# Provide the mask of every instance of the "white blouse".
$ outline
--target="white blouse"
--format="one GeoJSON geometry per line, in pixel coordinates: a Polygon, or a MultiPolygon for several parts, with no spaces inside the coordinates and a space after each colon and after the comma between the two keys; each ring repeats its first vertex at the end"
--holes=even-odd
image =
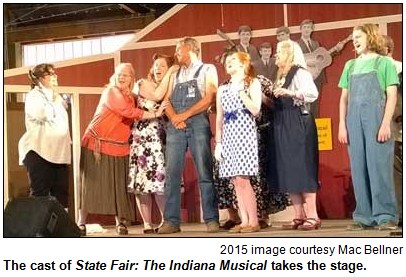
{"type": "Polygon", "coordinates": [[[37,86],[27,94],[25,101],[25,118],[26,132],[21,138],[18,145],[19,155],[19,164],[22,165],[27,153],[32,150],[44,159],[52,163],[61,164],[70,164],[71,160],[71,140],[69,130],[69,124],[68,115],[63,103],[63,99],[59,95],[54,99],[54,95],[53,91],[45,88],[37,86]]]}
{"type": "Polygon", "coordinates": [[[305,69],[299,68],[292,80],[291,84],[289,85],[288,89],[296,93],[295,94],[303,97],[303,100],[301,100],[294,98],[294,105],[299,106],[305,103],[309,103],[313,102],[317,99],[319,94],[316,86],[313,80],[311,73],[305,69]]]}

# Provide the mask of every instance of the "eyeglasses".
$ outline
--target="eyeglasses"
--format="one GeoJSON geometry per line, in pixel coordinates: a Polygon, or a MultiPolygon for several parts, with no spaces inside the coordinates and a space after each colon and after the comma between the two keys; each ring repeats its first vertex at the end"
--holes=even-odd
{"type": "Polygon", "coordinates": [[[132,78],[132,75],[122,74],[117,74],[117,77],[131,78],[132,78]]]}
{"type": "Polygon", "coordinates": [[[43,77],[50,76],[56,76],[58,75],[54,72],[49,72],[51,73],[47,73],[43,75],[43,77]]]}

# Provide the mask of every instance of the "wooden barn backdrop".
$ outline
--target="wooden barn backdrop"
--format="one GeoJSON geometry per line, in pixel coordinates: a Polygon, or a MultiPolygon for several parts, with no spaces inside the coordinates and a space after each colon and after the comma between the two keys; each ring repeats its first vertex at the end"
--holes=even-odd
{"type": "MultiPolygon", "coordinates": [[[[121,62],[131,62],[136,70],[136,78],[145,77],[152,63],[151,57],[155,53],[173,54],[177,39],[186,36],[195,37],[200,43],[202,60],[207,63],[215,63],[214,59],[228,43],[216,34],[216,30],[220,29],[238,43],[237,29],[240,25],[247,24],[253,28],[252,44],[258,46],[263,42],[270,42],[275,49],[276,41],[276,28],[283,25],[288,26],[291,31],[291,39],[295,40],[300,38],[299,24],[305,18],[313,19],[316,24],[313,38],[319,41],[322,46],[328,49],[351,34],[353,26],[364,23],[377,23],[382,33],[390,36],[394,39],[395,47],[394,59],[402,60],[402,4],[327,4],[277,4],[178,4],[135,35],[135,39],[128,43],[118,51],[112,54],[95,56],[56,63],[60,88],[60,92],[72,94],[71,118],[72,122],[73,157],[71,189],[72,193],[71,206],[77,208],[77,189],[79,182],[79,172],[80,138],[92,117],[104,86],[113,72],[115,65],[121,62]]],[[[346,146],[339,144],[337,140],[340,91],[337,86],[340,75],[346,61],[356,56],[350,41],[344,48],[340,54],[334,58],[332,65],[326,69],[327,81],[324,85],[320,98],[320,117],[332,119],[333,151],[320,151],[320,180],[322,185],[318,195],[318,207],[322,218],[349,218],[355,205],[353,196],[349,163],[346,146]]],[[[4,157],[4,204],[21,184],[26,184],[26,174],[24,168],[18,166],[17,142],[24,131],[24,122],[23,105],[7,105],[10,94],[27,92],[29,89],[27,79],[28,68],[18,68],[4,71],[4,94],[5,138],[4,157]]],[[[183,220],[191,222],[201,221],[199,193],[196,185],[197,179],[190,156],[188,153],[184,175],[185,189],[183,195],[182,212],[183,220]]],[[[220,83],[225,77],[223,69],[217,64],[220,83]]]]}

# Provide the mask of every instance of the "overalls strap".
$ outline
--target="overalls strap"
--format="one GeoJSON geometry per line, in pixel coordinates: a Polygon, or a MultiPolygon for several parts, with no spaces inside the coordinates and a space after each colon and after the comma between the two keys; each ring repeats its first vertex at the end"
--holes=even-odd
{"type": "Polygon", "coordinates": [[[195,79],[197,79],[202,68],[203,68],[204,64],[202,64],[195,73],[193,77],[195,79]]]}
{"type": "MultiPolygon", "coordinates": [[[[202,64],[197,70],[194,75],[193,78],[193,79],[197,79],[202,68],[203,68],[204,64],[202,64]]],[[[176,75],[176,78],[178,84],[179,82],[179,77],[180,71],[179,69],[176,75]]]]}

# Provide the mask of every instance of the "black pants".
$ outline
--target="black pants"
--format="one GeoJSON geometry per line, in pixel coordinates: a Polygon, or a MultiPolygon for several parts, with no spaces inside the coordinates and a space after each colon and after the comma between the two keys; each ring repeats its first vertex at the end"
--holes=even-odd
{"type": "Polygon", "coordinates": [[[56,197],[59,202],[65,207],[67,207],[68,201],[68,172],[66,164],[55,164],[47,161],[41,157],[34,151],[29,151],[26,156],[23,162],[27,169],[29,178],[30,186],[30,195],[35,196],[46,196],[50,195],[56,197]]]}

